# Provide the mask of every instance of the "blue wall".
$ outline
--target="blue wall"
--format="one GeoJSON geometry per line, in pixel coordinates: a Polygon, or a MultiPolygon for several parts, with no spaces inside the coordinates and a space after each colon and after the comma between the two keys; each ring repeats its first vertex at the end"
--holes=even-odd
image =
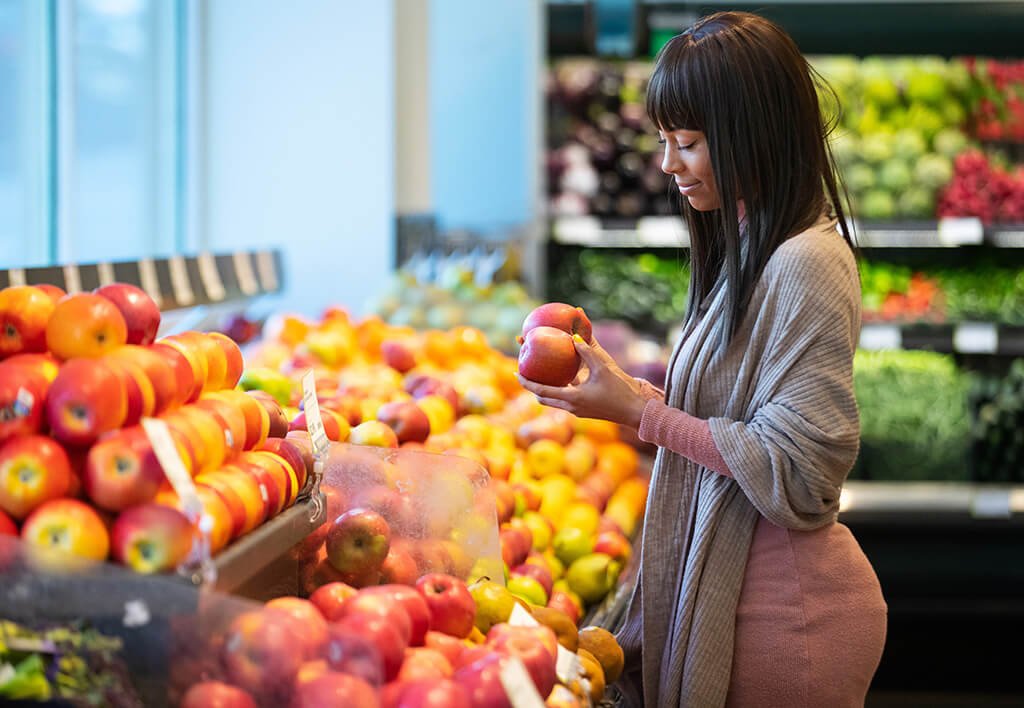
{"type": "Polygon", "coordinates": [[[206,185],[203,245],[212,250],[273,246],[284,247],[288,290],[279,309],[316,315],[326,304],[339,303],[360,311],[365,299],[382,288],[393,263],[393,224],[394,198],[393,3],[326,0],[219,0],[201,3],[206,15],[205,155],[206,185]]]}
{"type": "Polygon", "coordinates": [[[429,29],[430,83],[431,185],[435,210],[442,228],[470,228],[486,230],[524,224],[534,217],[539,170],[539,93],[541,70],[541,3],[531,0],[503,0],[495,3],[476,0],[431,0],[429,29]]]}

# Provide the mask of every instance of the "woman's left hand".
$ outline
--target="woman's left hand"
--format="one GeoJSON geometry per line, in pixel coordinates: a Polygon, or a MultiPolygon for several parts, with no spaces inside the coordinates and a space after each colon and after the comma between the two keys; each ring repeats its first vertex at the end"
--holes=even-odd
{"type": "Polygon", "coordinates": [[[535,394],[542,404],[565,410],[581,417],[604,419],[638,429],[647,399],[643,396],[640,383],[623,371],[594,338],[590,346],[578,335],[573,336],[574,343],[584,365],[574,382],[564,387],[543,385],[518,376],[520,382],[524,388],[535,394]]]}

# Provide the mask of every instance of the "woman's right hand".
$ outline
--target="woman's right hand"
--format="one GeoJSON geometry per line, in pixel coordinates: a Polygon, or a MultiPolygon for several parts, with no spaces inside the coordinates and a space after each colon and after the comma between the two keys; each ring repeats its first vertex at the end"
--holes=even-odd
{"type": "Polygon", "coordinates": [[[540,402],[549,406],[562,409],[581,417],[604,419],[638,429],[647,399],[640,383],[621,369],[610,355],[592,338],[590,346],[577,334],[572,338],[583,363],[576,381],[566,386],[560,387],[539,384],[519,376],[519,380],[523,387],[535,394],[540,402]]]}

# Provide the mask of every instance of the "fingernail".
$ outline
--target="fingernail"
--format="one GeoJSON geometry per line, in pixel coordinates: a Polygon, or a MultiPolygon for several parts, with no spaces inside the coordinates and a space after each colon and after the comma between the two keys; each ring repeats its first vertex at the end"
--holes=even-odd
{"type": "Polygon", "coordinates": [[[585,343],[584,339],[578,333],[574,333],[576,334],[573,334],[573,340],[576,342],[581,343],[585,343]]]}

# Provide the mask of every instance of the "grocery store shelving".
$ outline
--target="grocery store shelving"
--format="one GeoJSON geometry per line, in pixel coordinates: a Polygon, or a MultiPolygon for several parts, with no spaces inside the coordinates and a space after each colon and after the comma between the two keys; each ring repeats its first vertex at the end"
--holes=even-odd
{"type": "MultiPolygon", "coordinates": [[[[986,227],[976,218],[948,218],[935,221],[899,222],[855,222],[854,227],[858,248],[950,248],[985,245],[1001,248],[1024,248],[1024,226],[1012,227],[986,227]]],[[[597,248],[685,248],[689,246],[689,239],[685,223],[680,218],[651,216],[633,220],[604,220],[591,216],[576,216],[554,218],[551,227],[551,238],[556,244],[597,248]]]]}
{"type": "Polygon", "coordinates": [[[886,350],[901,349],[928,350],[942,353],[987,354],[1010,356],[1024,356],[1024,327],[998,324],[987,322],[964,322],[957,324],[901,324],[871,323],[862,325],[860,347],[869,350],[886,350]]]}
{"type": "Polygon", "coordinates": [[[0,269],[0,288],[15,285],[53,284],[70,293],[90,290],[114,282],[133,284],[145,290],[164,312],[239,301],[280,292],[283,287],[282,253],[276,249],[227,253],[201,253],[193,256],[175,255],[169,257],[45,267],[0,269]]]}

